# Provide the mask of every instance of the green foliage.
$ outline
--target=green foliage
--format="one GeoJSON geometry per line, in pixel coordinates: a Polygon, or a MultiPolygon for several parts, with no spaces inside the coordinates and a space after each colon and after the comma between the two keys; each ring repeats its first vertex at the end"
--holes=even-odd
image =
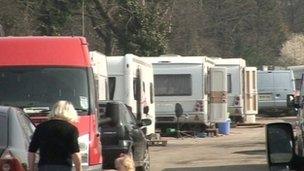
{"type": "Polygon", "coordinates": [[[273,59],[274,57],[279,55],[281,45],[285,39],[286,33],[284,29],[285,26],[282,20],[282,17],[276,0],[215,0],[217,1],[209,0],[202,0],[202,6],[207,17],[208,18],[206,32],[208,37],[214,39],[222,57],[239,57],[244,58],[252,65],[258,65],[261,63],[267,64],[269,59],[273,59]]]}
{"type": "Polygon", "coordinates": [[[154,3],[146,4],[142,4],[141,1],[135,0],[119,0],[115,1],[112,1],[111,4],[104,5],[102,12],[106,12],[107,15],[100,15],[104,20],[102,21],[107,21],[106,25],[110,25],[110,28],[114,36],[117,41],[117,45],[122,52],[123,53],[132,53],[143,56],[160,55],[164,53],[166,49],[167,45],[169,23],[170,22],[162,19],[160,13],[160,9],[155,7],[158,5],[154,3]]]}
{"type": "Polygon", "coordinates": [[[79,7],[81,1],[73,0],[51,0],[53,1],[45,0],[40,0],[36,2],[37,8],[37,12],[35,13],[39,24],[37,29],[40,35],[60,35],[61,29],[71,17],[72,15],[72,10],[79,7]]]}
{"type": "Polygon", "coordinates": [[[51,0],[0,0],[0,23],[3,27],[6,35],[81,35],[82,27],[81,4],[85,1],[85,36],[89,39],[91,49],[96,49],[108,55],[119,55],[127,53],[132,53],[142,56],[155,56],[167,53],[172,53],[184,55],[200,55],[226,57],[240,57],[246,59],[249,65],[273,64],[279,58],[282,45],[288,35],[292,33],[304,33],[304,1],[300,0],[187,0],[172,0],[51,0]]]}

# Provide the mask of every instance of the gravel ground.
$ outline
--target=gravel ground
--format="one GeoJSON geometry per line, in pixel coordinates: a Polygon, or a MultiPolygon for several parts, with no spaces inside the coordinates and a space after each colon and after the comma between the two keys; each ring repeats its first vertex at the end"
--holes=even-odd
{"type": "MultiPolygon", "coordinates": [[[[267,167],[265,151],[265,128],[262,126],[240,126],[231,129],[230,135],[204,138],[191,138],[177,139],[170,137],[166,138],[169,144],[165,147],[150,147],[151,163],[151,170],[154,171],[266,171],[267,167]]],[[[296,117],[263,117],[257,118],[257,123],[266,124],[272,122],[295,122],[296,117]]]]}

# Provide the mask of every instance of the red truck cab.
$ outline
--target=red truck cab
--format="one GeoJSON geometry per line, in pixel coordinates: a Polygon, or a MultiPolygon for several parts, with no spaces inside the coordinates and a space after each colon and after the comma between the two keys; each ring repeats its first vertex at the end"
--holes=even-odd
{"type": "Polygon", "coordinates": [[[29,114],[32,120],[37,123],[45,119],[54,103],[60,100],[68,100],[72,102],[79,115],[79,121],[77,125],[80,135],[79,140],[80,148],[82,155],[83,168],[86,170],[102,170],[101,144],[98,129],[97,102],[95,90],[94,78],[88,49],[88,45],[84,37],[2,37],[0,40],[0,104],[19,107],[29,114]]]}

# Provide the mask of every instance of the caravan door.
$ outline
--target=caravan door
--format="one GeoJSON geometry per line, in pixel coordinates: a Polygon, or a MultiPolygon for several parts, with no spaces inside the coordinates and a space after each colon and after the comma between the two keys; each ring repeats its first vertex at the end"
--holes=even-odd
{"type": "Polygon", "coordinates": [[[244,111],[245,115],[254,115],[258,113],[258,106],[257,87],[257,71],[256,67],[245,67],[244,74],[244,103],[245,103],[244,107],[244,111]]]}
{"type": "Polygon", "coordinates": [[[209,95],[210,113],[209,118],[211,123],[212,122],[224,122],[228,119],[227,108],[227,69],[223,67],[214,67],[210,69],[209,76],[209,86],[210,84],[209,91],[209,95]]]}

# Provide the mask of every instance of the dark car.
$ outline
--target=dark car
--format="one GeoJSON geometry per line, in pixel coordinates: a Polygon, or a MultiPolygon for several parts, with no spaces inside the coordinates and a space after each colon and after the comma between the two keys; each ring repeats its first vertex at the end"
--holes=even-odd
{"type": "Polygon", "coordinates": [[[144,133],[142,129],[146,126],[151,124],[151,119],[143,119],[140,121],[138,121],[125,104],[115,101],[100,101],[99,105],[100,111],[100,118],[99,122],[101,135],[102,149],[102,153],[104,161],[103,165],[105,169],[113,169],[115,159],[118,158],[121,153],[131,153],[133,156],[134,162],[137,170],[146,171],[150,170],[150,159],[148,145],[147,140],[144,133]]]}
{"type": "Polygon", "coordinates": [[[0,170],[10,170],[17,171],[26,170],[27,166],[27,153],[30,140],[33,133],[35,129],[35,127],[30,120],[21,109],[13,107],[4,106],[0,106],[0,170]]]}

